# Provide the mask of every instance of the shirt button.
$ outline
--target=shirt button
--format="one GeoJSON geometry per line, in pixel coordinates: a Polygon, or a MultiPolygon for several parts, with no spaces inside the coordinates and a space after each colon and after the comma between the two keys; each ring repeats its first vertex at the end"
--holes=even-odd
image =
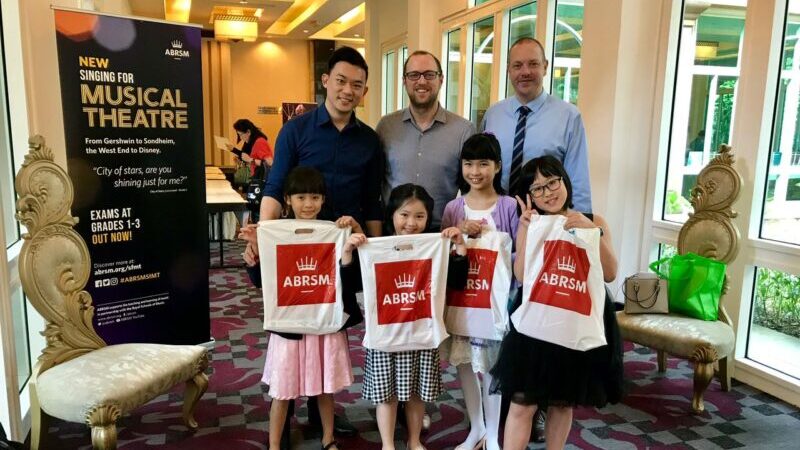
{"type": "Polygon", "coordinates": [[[421,152],[418,152],[418,156],[421,156],[421,152]]]}

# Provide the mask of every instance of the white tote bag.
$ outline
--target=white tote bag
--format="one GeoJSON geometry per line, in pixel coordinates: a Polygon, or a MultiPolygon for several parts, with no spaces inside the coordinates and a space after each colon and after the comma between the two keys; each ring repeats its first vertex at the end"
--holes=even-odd
{"type": "Polygon", "coordinates": [[[349,229],[338,228],[333,222],[310,220],[271,220],[260,222],[257,232],[261,268],[264,305],[264,329],[279,332],[322,335],[337,332],[348,318],[343,309],[340,274],[338,268],[342,248],[350,233],[349,229]]]}
{"type": "Polygon", "coordinates": [[[358,249],[363,284],[366,330],[363,345],[367,348],[388,352],[431,349],[436,348],[447,336],[443,321],[448,266],[449,241],[437,233],[373,238],[358,249]]]}
{"type": "Polygon", "coordinates": [[[603,320],[604,298],[605,292],[602,268],[599,255],[599,229],[584,229],[564,230],[565,217],[561,215],[533,216],[527,233],[525,255],[525,269],[521,306],[511,315],[512,323],[519,332],[528,336],[576,350],[584,351],[606,344],[603,320]]]}
{"type": "Polygon", "coordinates": [[[445,314],[445,322],[448,333],[463,336],[496,340],[501,340],[505,333],[508,319],[507,306],[511,280],[511,263],[512,241],[510,236],[504,232],[491,231],[483,234],[478,238],[465,238],[468,253],[469,269],[466,288],[462,291],[448,290],[445,314]]]}

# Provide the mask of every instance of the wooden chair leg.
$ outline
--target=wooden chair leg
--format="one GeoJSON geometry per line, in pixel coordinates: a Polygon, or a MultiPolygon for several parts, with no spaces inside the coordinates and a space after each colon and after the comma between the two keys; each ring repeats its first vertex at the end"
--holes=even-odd
{"type": "Polygon", "coordinates": [[[92,446],[94,450],[114,450],[117,446],[117,435],[116,422],[122,413],[116,405],[104,405],[95,408],[90,411],[87,416],[87,422],[91,429],[92,446]]]}
{"type": "Polygon", "coordinates": [[[730,391],[731,387],[731,365],[733,361],[732,356],[726,356],[718,361],[719,370],[718,368],[718,375],[717,373],[721,385],[721,389],[726,392],[730,391]]]}
{"type": "Polygon", "coordinates": [[[666,361],[666,355],[665,351],[661,350],[657,350],[657,356],[658,372],[663,373],[666,371],[666,366],[667,368],[666,361]]]}
{"type": "Polygon", "coordinates": [[[184,398],[183,417],[186,426],[193,430],[198,428],[198,424],[194,417],[194,410],[200,399],[205,392],[208,386],[208,377],[202,372],[196,375],[191,379],[186,382],[186,386],[184,398]]]}
{"type": "Polygon", "coordinates": [[[704,410],[704,403],[703,396],[705,391],[714,375],[714,363],[717,359],[716,351],[712,348],[706,347],[699,347],[694,353],[690,359],[694,364],[694,393],[692,403],[693,411],[701,414],[704,410]]]}
{"type": "Polygon", "coordinates": [[[30,450],[37,450],[40,448],[47,448],[46,442],[49,426],[49,417],[41,408],[39,402],[35,383],[31,383],[29,388],[31,405],[30,407],[31,421],[31,429],[30,450]]]}

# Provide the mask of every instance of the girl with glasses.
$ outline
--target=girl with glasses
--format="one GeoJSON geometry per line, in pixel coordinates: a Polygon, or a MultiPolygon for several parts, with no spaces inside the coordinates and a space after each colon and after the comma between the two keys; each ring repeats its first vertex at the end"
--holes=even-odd
{"type": "MultiPolygon", "coordinates": [[[[603,318],[607,345],[587,351],[578,351],[526,336],[516,331],[513,325],[503,341],[497,363],[490,373],[496,379],[492,388],[512,400],[505,426],[504,448],[510,450],[527,448],[534,413],[540,408],[547,411],[545,434],[548,449],[559,449],[564,447],[571,428],[573,408],[579,406],[601,407],[620,400],[622,392],[622,355],[621,342],[613,305],[607,296],[603,318]]],[[[616,278],[617,262],[613,249],[608,224],[600,215],[585,214],[572,210],[572,187],[569,177],[560,161],[553,156],[543,156],[530,161],[522,167],[519,192],[515,192],[520,214],[519,225],[516,240],[516,248],[520,255],[524,255],[528,230],[532,216],[561,214],[567,217],[564,229],[585,228],[599,228],[601,233],[600,246],[600,258],[605,282],[611,282],[616,278]]],[[[521,283],[526,269],[524,257],[517,257],[514,263],[514,274],[521,283]]],[[[514,311],[522,303],[522,293],[520,289],[513,305],[514,311]]]]}

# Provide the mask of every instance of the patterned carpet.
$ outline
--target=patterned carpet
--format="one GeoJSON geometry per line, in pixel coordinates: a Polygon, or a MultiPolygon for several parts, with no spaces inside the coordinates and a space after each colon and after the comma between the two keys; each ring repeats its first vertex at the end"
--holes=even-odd
{"type": "MultiPolygon", "coordinates": [[[[796,449],[800,440],[800,410],[736,381],[731,392],[723,393],[717,380],[713,381],[706,394],[706,413],[699,415],[691,414],[692,370],[686,361],[670,358],[667,373],[656,372],[656,355],[648,349],[626,343],[625,370],[628,394],[622,403],[601,409],[577,409],[567,448],[596,449],[728,449],[733,448],[796,449]]],[[[266,348],[266,335],[261,329],[261,293],[251,287],[243,268],[211,270],[209,279],[211,296],[212,334],[216,340],[208,390],[198,406],[196,416],[201,428],[193,434],[181,423],[182,387],[159,397],[119,421],[119,449],[202,449],[253,450],[267,448],[268,402],[260,380],[266,348]]],[[[339,439],[344,449],[380,449],[374,407],[360,397],[364,353],[360,346],[363,330],[357,329],[350,333],[352,359],[356,383],[347,390],[336,395],[338,414],[343,414],[361,431],[358,437],[339,439]]],[[[454,368],[448,366],[444,373],[446,392],[437,404],[428,406],[433,425],[423,439],[429,449],[451,449],[465,438],[469,425],[454,368]]],[[[88,427],[56,421],[50,429],[47,449],[90,449],[90,437],[88,427]]],[[[307,428],[305,402],[301,400],[292,430],[293,447],[299,449],[319,449],[319,436],[307,428]]],[[[225,254],[226,264],[236,264],[242,249],[233,244],[226,244],[225,254]]],[[[399,427],[396,436],[399,450],[404,447],[405,432],[399,427]]]]}

